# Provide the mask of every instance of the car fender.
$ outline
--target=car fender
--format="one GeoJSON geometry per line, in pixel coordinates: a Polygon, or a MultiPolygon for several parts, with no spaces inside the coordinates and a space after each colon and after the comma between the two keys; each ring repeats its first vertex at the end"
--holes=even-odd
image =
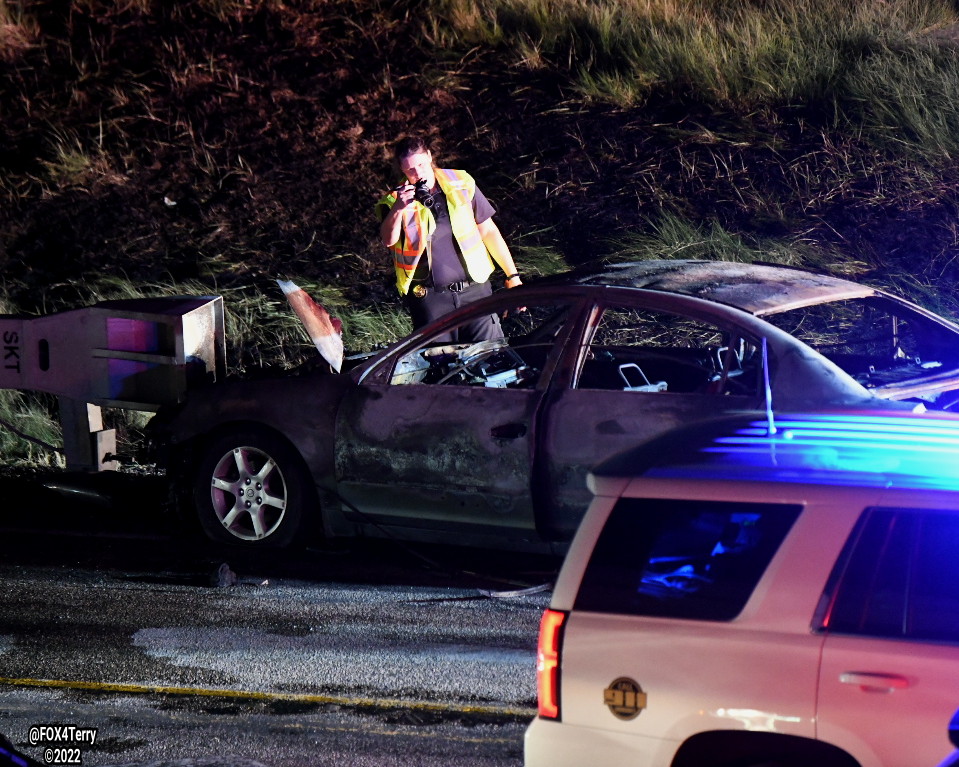
{"type": "Polygon", "coordinates": [[[280,376],[266,379],[231,380],[192,391],[186,402],[174,409],[162,410],[150,421],[148,431],[161,454],[181,448],[205,439],[231,425],[241,423],[258,424],[273,430],[289,441],[302,457],[318,486],[331,488],[333,483],[334,430],[337,412],[346,391],[357,385],[349,375],[333,375],[319,370],[301,375],[280,376]]]}

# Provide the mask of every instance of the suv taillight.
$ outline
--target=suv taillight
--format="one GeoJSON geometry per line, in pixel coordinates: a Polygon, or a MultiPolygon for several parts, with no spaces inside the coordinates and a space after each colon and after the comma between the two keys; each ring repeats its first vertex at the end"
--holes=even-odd
{"type": "Polygon", "coordinates": [[[559,681],[561,646],[567,613],[549,609],[543,613],[540,625],[538,645],[537,679],[538,689],[538,713],[541,718],[560,719],[560,694],[559,681]]]}

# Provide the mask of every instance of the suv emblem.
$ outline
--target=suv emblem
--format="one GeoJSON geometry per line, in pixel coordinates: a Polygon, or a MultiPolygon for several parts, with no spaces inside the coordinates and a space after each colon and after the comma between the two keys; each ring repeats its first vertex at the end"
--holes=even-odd
{"type": "Polygon", "coordinates": [[[638,683],[628,677],[620,677],[613,681],[604,691],[604,702],[614,716],[622,720],[630,720],[638,716],[647,706],[647,696],[638,683]]]}

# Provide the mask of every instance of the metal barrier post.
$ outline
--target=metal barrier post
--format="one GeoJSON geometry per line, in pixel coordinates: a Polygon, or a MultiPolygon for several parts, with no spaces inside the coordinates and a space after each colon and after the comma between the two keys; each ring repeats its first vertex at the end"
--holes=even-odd
{"type": "Polygon", "coordinates": [[[58,398],[60,419],[64,441],[63,450],[66,460],[66,469],[92,471],[113,470],[117,469],[117,461],[113,457],[116,450],[116,438],[115,429],[103,429],[102,409],[98,406],[62,396],[58,398]]]}

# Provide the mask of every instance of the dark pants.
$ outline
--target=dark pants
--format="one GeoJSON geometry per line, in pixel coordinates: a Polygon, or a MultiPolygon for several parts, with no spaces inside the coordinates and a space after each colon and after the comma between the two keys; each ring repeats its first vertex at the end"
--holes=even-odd
{"type": "MultiPolygon", "coordinates": [[[[493,294],[489,281],[469,286],[462,291],[438,290],[428,286],[426,295],[421,298],[415,297],[412,292],[403,298],[413,322],[414,329],[418,329],[449,312],[493,294]]],[[[498,339],[503,338],[499,317],[491,313],[460,326],[452,333],[436,338],[437,342],[459,343],[498,339]]]]}

